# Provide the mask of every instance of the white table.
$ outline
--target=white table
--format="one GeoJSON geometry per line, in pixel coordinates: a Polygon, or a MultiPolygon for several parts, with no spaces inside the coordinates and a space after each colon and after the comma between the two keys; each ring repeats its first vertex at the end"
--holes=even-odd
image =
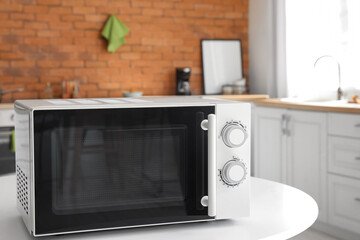
{"type": "MultiPolygon", "coordinates": [[[[214,239],[225,240],[240,239],[238,240],[267,239],[287,239],[296,235],[302,232],[312,225],[318,216],[318,207],[315,201],[307,194],[299,190],[289,186],[262,179],[255,178],[251,178],[251,216],[234,220],[227,220],[162,226],[128,229],[85,233],[48,237],[41,237],[40,240],[51,239],[110,239],[133,240],[202,240],[200,239],[209,240],[214,239]]],[[[0,239],[32,239],[29,234],[16,208],[16,191],[15,174],[0,177],[0,239]]]]}

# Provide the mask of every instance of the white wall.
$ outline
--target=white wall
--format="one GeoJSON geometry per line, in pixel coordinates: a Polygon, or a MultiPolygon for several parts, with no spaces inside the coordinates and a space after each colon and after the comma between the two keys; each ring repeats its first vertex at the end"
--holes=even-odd
{"type": "Polygon", "coordinates": [[[249,83],[250,93],[257,94],[267,94],[271,97],[286,97],[287,93],[285,63],[285,15],[284,8],[285,4],[284,0],[250,0],[249,5],[249,83]]]}

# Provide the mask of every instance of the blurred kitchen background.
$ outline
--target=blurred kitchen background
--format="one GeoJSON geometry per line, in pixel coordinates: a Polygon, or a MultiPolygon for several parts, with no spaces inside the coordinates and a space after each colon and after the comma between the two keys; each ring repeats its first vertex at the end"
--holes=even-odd
{"type": "Polygon", "coordinates": [[[316,199],[320,207],[320,216],[313,229],[293,239],[347,239],[352,240],[359,239],[360,213],[360,130],[359,105],[347,102],[360,103],[360,71],[358,58],[360,54],[360,0],[147,0],[0,0],[0,104],[0,141],[0,162],[10,162],[10,169],[0,166],[0,173],[14,171],[12,145],[13,115],[13,102],[18,99],[59,98],[91,98],[120,97],[132,93],[148,96],[153,95],[179,95],[178,76],[185,79],[185,87],[180,94],[203,95],[204,91],[201,44],[201,39],[233,39],[241,41],[242,77],[246,80],[244,93],[269,95],[270,101],[253,103],[253,172],[256,176],[286,183],[301,189],[316,199]],[[125,37],[126,42],[113,53],[107,52],[107,40],[101,36],[101,31],[110,14],[114,15],[131,30],[125,37]]]}
{"type": "Polygon", "coordinates": [[[6,0],[0,2],[0,86],[1,90],[24,88],[22,92],[10,93],[3,96],[2,102],[11,102],[20,98],[44,98],[48,82],[53,90],[53,97],[58,98],[62,96],[62,81],[76,81],[79,85],[78,97],[123,97],[122,92],[141,91],[145,95],[175,95],[175,67],[191,67],[191,86],[193,94],[203,94],[200,39],[242,39],[244,76],[247,77],[248,61],[248,10],[249,2],[245,0],[173,0],[169,1],[157,0],[146,1],[142,0],[110,0],[106,1],[86,0],[6,0]],[[127,42],[114,53],[107,52],[107,40],[101,36],[101,31],[110,14],[114,14],[131,30],[125,38],[127,42]]]}

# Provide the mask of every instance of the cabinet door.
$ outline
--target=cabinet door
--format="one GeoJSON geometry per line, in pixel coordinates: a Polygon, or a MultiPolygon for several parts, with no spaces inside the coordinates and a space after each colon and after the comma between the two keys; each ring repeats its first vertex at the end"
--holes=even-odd
{"type": "Polygon", "coordinates": [[[360,228],[359,230],[360,222],[360,181],[357,179],[339,176],[337,175],[329,174],[329,223],[335,226],[337,226],[351,231],[360,234],[360,228]]]}
{"type": "Polygon", "coordinates": [[[297,188],[302,190],[312,196],[317,202],[319,206],[319,220],[325,221],[326,217],[326,206],[324,206],[326,203],[326,151],[326,113],[304,111],[290,110],[288,116],[290,117],[288,125],[289,130],[287,140],[287,183],[297,188]]]}
{"type": "Polygon", "coordinates": [[[254,128],[253,149],[254,163],[253,162],[254,169],[254,176],[279,182],[283,182],[285,178],[284,164],[285,142],[286,139],[283,134],[284,123],[283,116],[285,116],[286,110],[279,108],[256,107],[254,113],[254,128]]]}

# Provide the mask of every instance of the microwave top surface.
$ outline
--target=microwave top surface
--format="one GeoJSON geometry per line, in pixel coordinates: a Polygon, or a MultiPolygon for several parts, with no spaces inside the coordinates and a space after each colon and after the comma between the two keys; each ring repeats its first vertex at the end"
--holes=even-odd
{"type": "Polygon", "coordinates": [[[239,103],[239,102],[222,99],[209,96],[169,96],[165,97],[151,97],[129,98],[96,98],[62,99],[53,99],[31,100],[19,100],[15,101],[15,108],[24,109],[36,110],[45,109],[75,109],[88,108],[113,108],[146,107],[151,107],[192,106],[199,106],[214,105],[224,103],[239,103]]]}

